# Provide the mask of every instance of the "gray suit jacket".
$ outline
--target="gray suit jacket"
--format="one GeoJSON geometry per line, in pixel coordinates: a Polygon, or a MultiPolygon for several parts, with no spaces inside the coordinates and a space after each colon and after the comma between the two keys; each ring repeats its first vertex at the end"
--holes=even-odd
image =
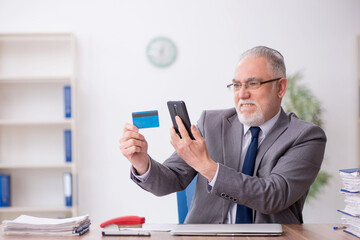
{"type": "MultiPolygon", "coordinates": [[[[255,165],[254,176],[249,176],[241,173],[240,159],[243,133],[243,127],[238,119],[235,109],[205,111],[203,112],[197,126],[206,142],[210,156],[215,161],[219,163],[219,169],[216,182],[213,187],[209,186],[206,178],[199,174],[192,203],[184,223],[225,223],[231,203],[237,203],[253,208],[254,223],[303,223],[302,210],[310,186],[318,174],[323,158],[326,142],[326,136],[322,129],[317,126],[299,119],[292,113],[288,114],[281,110],[279,118],[259,147],[255,165]]],[[[141,182],[133,176],[130,177],[142,188],[158,196],[184,190],[198,172],[188,165],[174,152],[163,164],[151,159],[151,168],[147,181],[141,182]]]]}

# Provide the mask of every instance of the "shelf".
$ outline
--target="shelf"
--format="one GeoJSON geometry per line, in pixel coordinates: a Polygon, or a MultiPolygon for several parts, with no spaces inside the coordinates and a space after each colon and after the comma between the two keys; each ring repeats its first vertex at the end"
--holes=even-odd
{"type": "Polygon", "coordinates": [[[9,170],[17,170],[28,169],[26,170],[35,169],[58,169],[63,170],[61,169],[68,170],[72,169],[75,167],[74,163],[69,163],[51,164],[43,164],[39,163],[27,164],[14,164],[6,163],[8,164],[2,163],[0,163],[0,170],[4,170],[2,169],[9,170]]]}
{"type": "Polygon", "coordinates": [[[71,119],[55,120],[34,120],[14,119],[0,119],[0,126],[55,126],[70,126],[73,122],[73,120],[71,119]]]}
{"type": "Polygon", "coordinates": [[[35,212],[39,213],[44,212],[71,212],[73,211],[73,207],[57,206],[51,207],[53,206],[20,206],[18,207],[0,207],[0,213],[16,213],[35,212]]]}
{"type": "Polygon", "coordinates": [[[0,37],[0,39],[13,38],[22,38],[24,39],[36,37],[35,38],[41,37],[42,38],[46,38],[46,40],[49,38],[55,37],[57,39],[60,37],[68,38],[72,37],[72,34],[70,33],[44,33],[38,32],[40,33],[2,33],[0,37]]]}
{"type": "Polygon", "coordinates": [[[0,76],[13,78],[14,77],[26,78],[36,76],[56,76],[73,75],[74,63],[74,37],[70,34],[0,34],[0,46],[1,50],[0,59],[0,76]]]}
{"type": "Polygon", "coordinates": [[[1,76],[0,79],[0,84],[32,84],[37,83],[44,84],[42,83],[51,84],[70,84],[72,80],[73,76],[38,76],[24,77],[18,76],[5,77],[1,76]]]}
{"type": "MultiPolygon", "coordinates": [[[[25,84],[0,84],[0,120],[19,120],[27,122],[30,120],[34,120],[38,122],[40,120],[46,121],[63,120],[68,120],[65,118],[64,99],[64,85],[51,83],[52,84],[34,84],[29,83],[25,84]]],[[[70,84],[68,85],[72,86],[74,85],[70,84]]]]}

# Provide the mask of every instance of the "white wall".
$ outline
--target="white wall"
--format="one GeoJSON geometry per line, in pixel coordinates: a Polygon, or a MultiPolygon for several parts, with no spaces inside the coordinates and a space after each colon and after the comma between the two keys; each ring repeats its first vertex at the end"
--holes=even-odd
{"type": "Polygon", "coordinates": [[[148,138],[150,155],[162,162],[173,151],[169,141],[170,120],[166,107],[166,101],[181,99],[186,101],[193,123],[200,116],[201,110],[229,107],[233,106],[232,94],[224,87],[232,78],[235,65],[241,52],[256,45],[266,45],[281,51],[285,58],[289,74],[302,70],[305,77],[303,81],[321,101],[325,110],[324,119],[328,141],[323,169],[332,175],[330,183],[319,198],[305,207],[305,222],[340,222],[340,215],[335,211],[343,206],[343,200],[338,191],[341,185],[337,169],[358,166],[357,118],[358,100],[356,78],[356,37],[360,32],[360,2],[356,0],[343,1],[339,0],[271,1],[261,0],[249,1],[233,0],[223,1],[217,0],[179,1],[157,0],[132,0],[124,1],[114,0],[90,1],[0,0],[0,32],[72,32],[76,35],[78,44],[78,77],[79,181],[80,214],[89,213],[94,223],[113,217],[124,215],[144,215],[149,223],[177,222],[176,201],[175,195],[158,198],[137,187],[129,178],[129,164],[117,147],[124,123],[131,121],[131,111],[159,109],[161,128],[141,131],[148,138]],[[160,69],[150,66],[145,55],[145,49],[150,40],[159,35],[166,36],[174,40],[179,52],[176,62],[170,68],[160,69]]]}

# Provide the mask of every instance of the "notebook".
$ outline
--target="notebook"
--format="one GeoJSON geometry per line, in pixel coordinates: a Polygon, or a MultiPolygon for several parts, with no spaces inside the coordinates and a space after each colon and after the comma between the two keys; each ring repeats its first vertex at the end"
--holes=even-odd
{"type": "Polygon", "coordinates": [[[273,236],[280,235],[283,233],[281,224],[181,224],[175,226],[171,231],[171,235],[190,235],[195,236],[193,235],[216,236],[241,236],[245,235],[250,236],[273,236]]]}

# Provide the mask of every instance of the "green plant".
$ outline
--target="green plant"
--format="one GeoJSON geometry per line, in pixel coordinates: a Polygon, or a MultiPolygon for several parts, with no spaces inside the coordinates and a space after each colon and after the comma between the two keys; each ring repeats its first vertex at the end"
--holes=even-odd
{"type": "MultiPolygon", "coordinates": [[[[303,76],[299,71],[293,75],[287,77],[288,81],[288,85],[286,93],[284,98],[283,105],[286,112],[294,112],[299,118],[309,122],[311,122],[321,127],[323,123],[321,118],[322,112],[321,104],[320,102],[305,85],[301,84],[300,82],[303,76]]],[[[321,170],[314,182],[311,186],[308,195],[308,199],[315,198],[322,188],[328,183],[330,176],[329,174],[321,170]]]]}

